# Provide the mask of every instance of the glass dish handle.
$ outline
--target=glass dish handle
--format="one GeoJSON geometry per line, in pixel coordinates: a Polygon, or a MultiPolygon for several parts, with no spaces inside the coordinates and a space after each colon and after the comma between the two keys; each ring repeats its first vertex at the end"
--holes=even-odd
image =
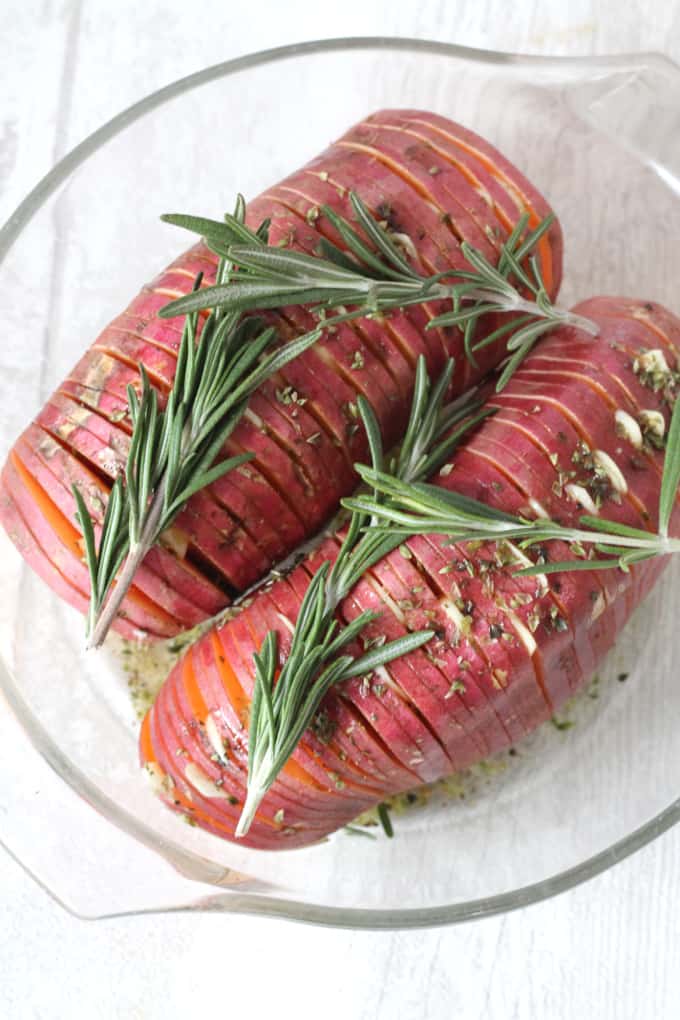
{"type": "Polygon", "coordinates": [[[629,68],[569,84],[566,97],[569,107],[585,121],[627,148],[660,175],[666,184],[680,195],[680,75],[680,67],[660,54],[635,55],[629,68]]]}
{"type": "Polygon", "coordinates": [[[205,861],[205,875],[197,876],[195,857],[191,865],[192,877],[184,877],[181,859],[160,860],[158,851],[142,844],[91,807],[98,804],[79,796],[33,746],[4,696],[0,693],[0,760],[2,764],[2,783],[0,787],[0,846],[63,908],[81,919],[98,919],[115,915],[190,908],[219,898],[221,910],[235,910],[240,896],[230,892],[217,893],[215,886],[238,887],[242,893],[253,891],[249,879],[226,868],[218,875],[214,864],[205,861]]]}

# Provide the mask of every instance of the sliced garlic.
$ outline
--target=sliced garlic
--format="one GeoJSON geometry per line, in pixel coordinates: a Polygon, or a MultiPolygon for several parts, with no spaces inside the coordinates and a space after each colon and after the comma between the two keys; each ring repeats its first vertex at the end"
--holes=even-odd
{"type": "Polygon", "coordinates": [[[599,513],[598,509],[592,498],[586,489],[582,486],[575,483],[568,483],[565,487],[565,493],[572,501],[577,503],[590,514],[595,516],[599,513]]]}
{"type": "Polygon", "coordinates": [[[523,567],[529,567],[534,566],[533,562],[525,552],[509,540],[505,539],[503,542],[505,549],[512,555],[515,562],[523,567]]]}
{"type": "Polygon", "coordinates": [[[550,518],[547,512],[540,502],[533,498],[529,498],[529,506],[530,508],[538,518],[546,519],[550,518]]]}
{"type": "Polygon", "coordinates": [[[503,690],[506,688],[508,679],[508,673],[506,670],[498,669],[494,669],[492,674],[493,676],[493,684],[496,689],[503,690]]]}
{"type": "Polygon", "coordinates": [[[516,631],[519,638],[530,656],[533,656],[537,650],[537,643],[530,631],[514,612],[507,611],[506,615],[516,631]]]}
{"type": "Polygon", "coordinates": [[[608,454],[600,450],[594,450],[592,456],[594,462],[598,468],[606,474],[614,490],[624,495],[628,490],[628,486],[625,477],[616,463],[608,454]]]}
{"type": "Polygon", "coordinates": [[[180,559],[184,559],[188,550],[189,540],[188,535],[179,528],[172,525],[163,531],[159,537],[159,543],[171,550],[180,559]]]}
{"type": "Polygon", "coordinates": [[[392,232],[390,236],[393,241],[402,248],[411,259],[416,260],[418,256],[417,250],[411,238],[408,234],[396,232],[392,232]]]}
{"type": "Polygon", "coordinates": [[[636,420],[627,412],[619,408],[615,414],[616,431],[618,435],[630,442],[633,447],[637,449],[641,449],[643,444],[643,438],[640,426],[636,420]]]}
{"type": "Polygon", "coordinates": [[[248,420],[259,430],[264,429],[264,423],[260,416],[258,415],[247,406],[243,416],[248,420]]]}
{"type": "MultiPolygon", "coordinates": [[[[536,563],[521,549],[509,540],[504,540],[504,546],[510,551],[514,558],[514,562],[525,568],[536,566],[536,563]]],[[[545,574],[539,574],[535,576],[537,585],[537,589],[545,592],[548,588],[548,582],[545,574]]]]}
{"type": "Polygon", "coordinates": [[[650,349],[637,357],[634,367],[647,373],[659,373],[668,374],[670,370],[663,351],[659,349],[650,349]]]}
{"type": "Polygon", "coordinates": [[[174,784],[172,778],[162,770],[160,766],[155,762],[150,761],[145,763],[143,769],[148,778],[149,784],[156,795],[169,794],[174,784]]]}
{"type": "Polygon", "coordinates": [[[456,626],[458,630],[462,631],[466,629],[465,616],[458,608],[453,601],[447,598],[442,598],[440,602],[442,610],[456,626]]]}
{"type": "Polygon", "coordinates": [[[295,627],[291,620],[289,620],[282,612],[277,612],[277,616],[285,628],[289,630],[290,633],[294,633],[295,627]]]}
{"type": "Polygon", "coordinates": [[[46,459],[49,459],[56,454],[62,451],[62,448],[50,435],[46,434],[38,441],[38,451],[44,455],[46,459]]]}
{"type": "Polygon", "coordinates": [[[605,599],[602,592],[598,592],[597,596],[593,604],[591,615],[591,621],[597,620],[602,614],[605,611],[606,605],[605,599]]]}
{"type": "Polygon", "coordinates": [[[226,764],[228,760],[225,749],[224,742],[221,736],[215,719],[212,713],[208,713],[205,722],[205,733],[217,757],[222,764],[226,764]]]}
{"type": "Polygon", "coordinates": [[[95,359],[91,359],[89,365],[82,378],[83,385],[93,390],[102,391],[107,380],[109,380],[112,372],[117,363],[111,356],[98,352],[98,357],[95,359]]]}
{"type": "Polygon", "coordinates": [[[228,795],[209,778],[198,766],[193,763],[189,763],[185,769],[185,778],[202,796],[215,799],[228,799],[228,795]]]}
{"type": "Polygon", "coordinates": [[[399,689],[398,685],[394,682],[391,676],[384,665],[380,665],[374,671],[374,675],[378,678],[378,682],[386,686],[398,691],[399,689]]]}
{"type": "Polygon", "coordinates": [[[406,619],[405,610],[409,607],[400,601],[393,599],[386,590],[378,587],[370,576],[371,575],[365,574],[363,579],[367,582],[380,598],[386,606],[402,624],[406,626],[406,619]]]}
{"type": "Polygon", "coordinates": [[[664,417],[658,410],[641,410],[639,417],[640,423],[644,432],[653,434],[660,439],[664,437],[666,427],[664,417]]]}

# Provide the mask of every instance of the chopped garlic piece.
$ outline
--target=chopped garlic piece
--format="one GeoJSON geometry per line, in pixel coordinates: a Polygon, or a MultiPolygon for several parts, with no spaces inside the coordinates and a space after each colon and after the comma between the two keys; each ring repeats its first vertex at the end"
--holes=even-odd
{"type": "Polygon", "coordinates": [[[645,372],[661,373],[668,374],[670,370],[663,351],[659,349],[651,349],[638,356],[636,363],[639,368],[645,372]]]}
{"type": "Polygon", "coordinates": [[[185,778],[202,796],[210,798],[228,799],[228,795],[219,787],[197,766],[193,763],[189,763],[186,767],[185,772],[185,778]]]}
{"type": "Polygon", "coordinates": [[[636,449],[641,449],[643,442],[642,432],[639,424],[629,413],[619,408],[615,414],[616,431],[618,435],[627,440],[636,449]]]}
{"type": "Polygon", "coordinates": [[[447,598],[442,598],[440,603],[443,610],[448,617],[456,626],[460,630],[466,629],[465,618],[463,614],[458,608],[453,601],[447,598]]]}
{"type": "Polygon", "coordinates": [[[262,430],[264,427],[264,423],[260,416],[258,415],[247,406],[243,416],[253,424],[258,430],[262,430]]]}
{"type": "Polygon", "coordinates": [[[506,670],[498,669],[494,669],[492,673],[493,677],[493,684],[496,689],[503,690],[507,687],[508,673],[506,670]]]}
{"type": "Polygon", "coordinates": [[[217,757],[221,763],[227,763],[227,756],[225,750],[224,742],[221,736],[215,719],[212,713],[208,713],[205,722],[205,733],[217,757]]]}
{"type": "Polygon", "coordinates": [[[505,548],[512,554],[514,561],[524,567],[532,567],[534,564],[527,554],[511,541],[506,539],[504,543],[505,548]]]}
{"type": "Polygon", "coordinates": [[[180,559],[184,559],[188,550],[189,540],[188,535],[181,529],[175,526],[171,525],[163,531],[159,537],[159,543],[171,550],[180,559]]]}
{"type": "Polygon", "coordinates": [[[294,632],[295,628],[294,624],[281,612],[277,612],[277,616],[285,628],[289,630],[290,634],[294,632]]]}
{"type": "Polygon", "coordinates": [[[594,462],[598,468],[606,474],[613,488],[618,492],[624,494],[628,491],[628,486],[625,477],[616,463],[608,454],[600,450],[595,450],[592,455],[594,462]]]}
{"type": "Polygon", "coordinates": [[[530,656],[533,656],[537,650],[537,643],[530,631],[514,612],[506,612],[507,617],[511,622],[519,638],[530,656]]]}
{"type": "Polygon", "coordinates": [[[570,483],[565,486],[565,493],[572,501],[577,503],[590,514],[595,516],[599,513],[598,509],[591,497],[586,488],[575,483],[570,483]]]}
{"type": "Polygon", "coordinates": [[[541,503],[532,497],[529,500],[529,506],[538,518],[547,519],[549,518],[549,515],[541,503]]]}
{"type": "Polygon", "coordinates": [[[413,259],[416,260],[418,256],[417,250],[411,238],[408,234],[396,232],[392,232],[390,235],[392,240],[403,249],[408,256],[413,259]]]}
{"type": "Polygon", "coordinates": [[[606,603],[602,592],[598,592],[593,607],[591,614],[591,621],[597,620],[605,610],[606,606],[606,603]]]}
{"type": "Polygon", "coordinates": [[[174,784],[172,778],[164,772],[156,762],[149,761],[144,764],[144,771],[148,777],[149,783],[154,793],[157,795],[169,794],[174,784]]]}
{"type": "Polygon", "coordinates": [[[384,665],[380,665],[374,671],[374,675],[378,678],[378,682],[383,685],[391,688],[394,690],[399,691],[399,686],[395,682],[384,665]]]}
{"type": "Polygon", "coordinates": [[[658,410],[641,410],[639,417],[640,423],[644,431],[652,434],[661,439],[665,434],[665,421],[663,415],[658,410]]]}
{"type": "MultiPolygon", "coordinates": [[[[504,540],[504,545],[512,554],[516,563],[525,568],[536,566],[536,563],[522,550],[512,542],[508,540],[504,540]]],[[[538,589],[544,592],[548,589],[548,582],[545,574],[539,574],[535,576],[538,589]]],[[[546,514],[546,518],[549,516],[546,514]]]]}

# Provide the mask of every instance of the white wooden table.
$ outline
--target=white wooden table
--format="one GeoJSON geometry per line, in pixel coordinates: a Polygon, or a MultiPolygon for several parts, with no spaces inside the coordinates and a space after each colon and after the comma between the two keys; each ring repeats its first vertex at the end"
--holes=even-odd
{"type": "MultiPolygon", "coordinates": [[[[319,930],[282,922],[220,916],[177,916],[84,924],[66,915],[8,858],[0,854],[0,1017],[59,1020],[188,1017],[205,1012],[212,1016],[280,1014],[334,1018],[500,1018],[655,1020],[680,1016],[680,832],[678,828],[601,878],[557,899],[514,914],[453,929],[389,934],[319,930]]],[[[159,86],[203,66],[242,53],[296,40],[356,34],[415,35],[482,47],[545,53],[578,54],[660,49],[680,62],[680,0],[622,5],[612,0],[571,0],[567,3],[495,0],[396,2],[392,0],[344,0],[337,7],[308,0],[250,4],[137,0],[1,0],[0,15],[0,221],[59,157],[111,115],[159,86]]]]}

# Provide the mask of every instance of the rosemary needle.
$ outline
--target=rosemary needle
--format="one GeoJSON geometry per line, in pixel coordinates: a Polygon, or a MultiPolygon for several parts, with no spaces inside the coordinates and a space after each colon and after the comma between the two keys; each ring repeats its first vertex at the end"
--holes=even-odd
{"type": "Polygon", "coordinates": [[[388,838],[393,838],[394,834],[393,828],[388,805],[382,801],[377,808],[377,812],[380,823],[385,833],[388,838]]]}
{"type": "MultiPolygon", "coordinates": [[[[368,568],[401,543],[402,537],[373,527],[373,516],[359,509],[351,514],[338,556],[333,564],[325,562],[312,578],[300,606],[286,660],[280,668],[277,632],[269,631],[254,658],[255,678],[250,714],[247,794],[235,835],[245,836],[262,800],[314,718],[324,696],[332,686],[352,677],[367,675],[380,666],[422,645],[434,635],[431,631],[420,631],[367,650],[357,658],[344,650],[378,614],[367,611],[342,628],[336,617],[337,608],[368,568]]],[[[385,463],[378,424],[369,404],[359,396],[358,409],[367,434],[373,469],[379,473],[383,465],[406,483],[417,482],[441,465],[464,434],[487,415],[476,403],[460,401],[450,407],[442,406],[454,367],[451,360],[435,385],[430,385],[423,356],[419,357],[412,408],[406,434],[398,454],[385,463]]]]}

